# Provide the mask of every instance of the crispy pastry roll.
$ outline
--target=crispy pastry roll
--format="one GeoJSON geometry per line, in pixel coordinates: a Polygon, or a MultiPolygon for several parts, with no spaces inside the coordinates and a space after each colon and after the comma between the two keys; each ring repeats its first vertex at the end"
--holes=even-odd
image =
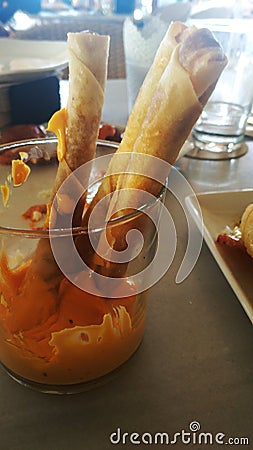
{"type": "Polygon", "coordinates": [[[58,138],[58,152],[59,166],[52,194],[52,200],[61,185],[68,175],[83,164],[93,159],[96,151],[96,142],[98,135],[104,100],[104,90],[107,77],[107,69],[109,49],[109,37],[87,32],[81,32],[79,33],[68,33],[69,69],[69,92],[67,108],[59,111],[51,118],[48,127],[49,130],[55,132],[58,138]]]}
{"type": "MultiPolygon", "coordinates": [[[[54,115],[49,124],[49,129],[55,132],[58,137],[58,152],[59,166],[51,197],[52,201],[61,184],[70,173],[80,166],[94,157],[104,98],[104,89],[107,76],[107,70],[109,46],[109,37],[86,32],[79,33],[69,33],[68,38],[70,83],[69,90],[69,96],[66,110],[61,110],[54,115]]],[[[52,306],[45,304],[44,308],[55,308],[56,291],[63,276],[54,259],[51,248],[49,239],[45,238],[39,241],[19,294],[21,299],[25,298],[21,305],[28,312],[31,307],[30,300],[34,308],[34,299],[39,285],[40,292],[45,292],[45,298],[52,306]]]]}
{"type": "MultiPolygon", "coordinates": [[[[124,133],[124,137],[119,147],[118,152],[127,153],[132,151],[135,142],[138,137],[141,128],[149,107],[150,103],[161,77],[169,62],[174,49],[181,42],[185,39],[190,29],[180,22],[174,22],[169,27],[158,49],[153,62],[145,78],[130,115],[124,133]]],[[[115,173],[124,171],[128,163],[129,155],[122,155],[122,157],[117,159],[113,158],[108,168],[107,173],[100,186],[97,194],[92,203],[90,212],[98,201],[110,192],[112,192],[116,189],[117,179],[115,173]]],[[[88,213],[85,219],[86,224],[89,213],[88,213]]],[[[195,29],[195,27],[191,27],[190,30],[195,29]]]]}
{"type": "MultiPolygon", "coordinates": [[[[139,128],[137,137],[127,160],[126,169],[117,178],[116,189],[111,194],[111,199],[107,213],[106,220],[123,215],[129,209],[128,205],[133,203],[132,197],[133,193],[131,189],[135,189],[135,209],[142,205],[143,198],[142,193],[146,191],[156,196],[161,188],[161,184],[153,180],[160,179],[159,164],[150,165],[150,157],[145,160],[144,155],[152,156],[165,161],[170,164],[174,163],[181,148],[214,88],[219,77],[227,62],[226,58],[220,46],[209,30],[190,28],[185,32],[185,38],[175,46],[168,63],[162,75],[152,96],[143,121],[139,128]],[[148,176],[143,175],[147,172],[148,176]]],[[[127,246],[125,237],[131,225],[125,223],[124,227],[108,227],[107,236],[109,247],[103,258],[95,254],[92,259],[91,265],[99,272],[115,276],[115,263],[110,263],[110,249],[124,250],[127,246]]],[[[103,248],[98,244],[99,253],[103,255],[103,248]]],[[[127,137],[132,131],[128,129],[127,137]]],[[[164,182],[168,173],[164,174],[164,182]]],[[[115,161],[120,150],[115,155],[115,161]]]]}

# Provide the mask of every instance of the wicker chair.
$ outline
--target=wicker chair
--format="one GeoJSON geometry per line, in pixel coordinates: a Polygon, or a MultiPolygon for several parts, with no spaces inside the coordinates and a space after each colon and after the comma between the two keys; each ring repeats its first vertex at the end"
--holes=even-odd
{"type": "MultiPolygon", "coordinates": [[[[17,31],[14,37],[18,39],[45,40],[59,40],[66,41],[68,32],[77,32],[85,30],[96,32],[100,34],[109,34],[111,38],[110,43],[110,52],[108,64],[108,78],[126,78],[125,60],[123,40],[123,19],[118,19],[116,20],[104,17],[97,17],[80,15],[80,17],[71,17],[62,19],[46,20],[39,25],[25,31],[17,31]]],[[[68,78],[68,72],[66,69],[63,74],[63,78],[68,78]]]]}

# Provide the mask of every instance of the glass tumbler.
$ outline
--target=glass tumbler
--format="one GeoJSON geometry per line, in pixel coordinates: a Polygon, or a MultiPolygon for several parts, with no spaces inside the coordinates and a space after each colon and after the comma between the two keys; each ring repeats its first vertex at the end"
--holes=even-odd
{"type": "Polygon", "coordinates": [[[247,147],[245,143],[245,136],[247,121],[251,113],[253,101],[253,82],[251,74],[253,67],[253,39],[252,26],[246,23],[233,19],[224,23],[210,22],[205,22],[200,26],[205,26],[211,30],[216,38],[221,44],[228,59],[228,63],[220,77],[214,90],[201,115],[193,128],[192,136],[195,147],[193,153],[197,158],[220,160],[243,156],[247,151],[247,147]]]}
{"type": "MultiPolygon", "coordinates": [[[[147,210],[153,210],[154,216],[159,217],[160,203],[165,194],[164,188],[152,202],[107,224],[107,229],[121,233],[127,223],[127,229],[136,228],[143,234],[142,248],[137,255],[133,254],[129,261],[109,264],[109,271],[112,283],[106,292],[94,276],[94,266],[89,267],[89,248],[90,236],[98,242],[106,224],[94,228],[80,227],[45,227],[45,222],[48,218],[48,204],[57,169],[56,149],[57,141],[52,138],[10,144],[0,147],[0,171],[2,198],[0,208],[0,286],[1,290],[0,313],[0,360],[2,365],[15,381],[45,393],[73,393],[87,390],[107,380],[131,357],[141,343],[145,329],[147,294],[144,277],[140,282],[139,274],[143,273],[154,257],[157,245],[157,228],[151,219],[144,219],[147,210]],[[20,156],[25,157],[31,170],[27,180],[19,186],[14,187],[11,178],[11,160],[20,156]],[[78,250],[77,242],[82,244],[82,251],[78,250]],[[79,262],[75,267],[74,258],[79,262]]],[[[110,158],[118,144],[99,141],[97,145],[97,154],[92,166],[88,200],[92,197],[106,169],[102,155],[110,158]]]]}

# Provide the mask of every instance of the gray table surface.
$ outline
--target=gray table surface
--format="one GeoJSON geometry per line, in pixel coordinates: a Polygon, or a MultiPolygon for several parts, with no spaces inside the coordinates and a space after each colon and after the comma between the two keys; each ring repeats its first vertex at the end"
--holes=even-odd
{"type": "MultiPolygon", "coordinates": [[[[163,448],[167,445],[149,445],[145,443],[159,431],[171,435],[182,430],[189,432],[191,423],[197,421],[202,431],[210,433],[213,437],[218,433],[225,433],[224,442],[231,438],[247,437],[250,442],[247,446],[237,444],[236,448],[253,448],[253,429],[252,425],[253,403],[253,344],[251,323],[206,245],[203,245],[199,258],[193,270],[183,283],[175,284],[175,276],[183,255],[187,238],[185,224],[181,217],[182,213],[174,197],[169,195],[167,199],[167,205],[175,221],[178,239],[178,246],[175,259],[168,272],[151,290],[146,331],[142,345],[131,359],[109,383],[85,393],[68,396],[58,396],[41,394],[18,385],[1,369],[0,374],[0,450],[103,450],[113,448],[132,448],[137,444],[130,441],[144,439],[136,448],[163,448]],[[118,429],[122,432],[118,444],[114,434],[114,445],[110,440],[110,435],[118,429]],[[138,433],[140,437],[130,437],[133,432],[138,433]],[[123,441],[122,433],[129,433],[123,441]]],[[[217,162],[201,161],[183,157],[176,165],[190,182],[196,191],[205,191],[253,188],[253,145],[248,141],[249,151],[245,156],[229,161],[217,162]]],[[[117,102],[121,107],[121,115],[127,114],[123,101],[126,97],[125,82],[110,83],[110,99],[114,109],[117,102]],[[121,98],[113,96],[113,86],[122,93],[121,98]]],[[[213,449],[222,447],[218,444],[195,446],[192,431],[190,448],[197,449],[204,448],[213,449]]],[[[182,449],[186,446],[181,442],[175,447],[182,449]]],[[[106,120],[113,119],[108,114],[106,120]]],[[[109,110],[106,104],[106,115],[109,110]]]]}

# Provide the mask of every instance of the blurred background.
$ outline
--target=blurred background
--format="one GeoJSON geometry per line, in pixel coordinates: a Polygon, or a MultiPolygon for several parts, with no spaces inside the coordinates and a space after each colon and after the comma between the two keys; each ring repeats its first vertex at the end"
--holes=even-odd
{"type": "Polygon", "coordinates": [[[20,39],[66,41],[68,32],[75,32],[87,29],[102,34],[111,34],[111,51],[109,65],[109,78],[125,78],[126,74],[124,59],[123,32],[123,24],[126,18],[130,16],[140,28],[151,17],[157,16],[166,26],[172,21],[179,20],[185,22],[190,19],[217,17],[218,18],[253,18],[253,0],[133,0],[2,0],[0,4],[0,36],[20,39]]]}
{"type": "Polygon", "coordinates": [[[151,17],[156,16],[167,25],[172,21],[179,20],[184,22],[192,18],[249,18],[253,17],[253,0],[133,0],[4,0],[0,0],[0,36],[21,39],[44,40],[57,40],[66,41],[68,31],[76,32],[86,29],[103,34],[111,34],[111,51],[109,67],[109,78],[124,78],[126,74],[124,62],[123,33],[123,24],[127,16],[131,16],[139,28],[151,17]]]}
{"type": "Polygon", "coordinates": [[[66,44],[68,32],[79,32],[85,30],[110,35],[110,51],[108,65],[108,79],[128,79],[128,86],[134,74],[132,100],[129,92],[129,109],[131,109],[137,91],[154,56],[156,50],[169,24],[173,21],[190,22],[196,20],[217,20],[250,22],[253,17],[253,0],[98,0],[0,0],[0,65],[0,130],[9,125],[24,122],[24,111],[28,111],[27,102],[31,103],[30,114],[26,119],[26,124],[34,119],[38,104],[42,105],[45,95],[51,88],[51,95],[46,97],[52,99],[52,104],[48,110],[48,100],[43,113],[37,119],[37,123],[45,122],[55,110],[59,108],[59,82],[68,80],[69,74],[65,56],[59,57],[57,62],[57,54],[60,50],[56,45],[59,41],[66,44]],[[20,79],[18,64],[29,62],[32,64],[41,62],[42,66],[38,71],[30,67],[27,73],[29,80],[24,78],[20,79]],[[25,41],[19,48],[20,54],[17,54],[17,46],[14,40],[25,41]],[[45,71],[44,62],[50,58],[50,71],[45,71]],[[31,88],[37,95],[37,102],[29,94],[31,88]],[[50,46],[41,44],[50,40],[50,46]],[[32,47],[27,41],[38,44],[32,47]],[[15,64],[15,71],[8,69],[15,64]],[[36,85],[30,84],[36,81],[36,85]]]}

